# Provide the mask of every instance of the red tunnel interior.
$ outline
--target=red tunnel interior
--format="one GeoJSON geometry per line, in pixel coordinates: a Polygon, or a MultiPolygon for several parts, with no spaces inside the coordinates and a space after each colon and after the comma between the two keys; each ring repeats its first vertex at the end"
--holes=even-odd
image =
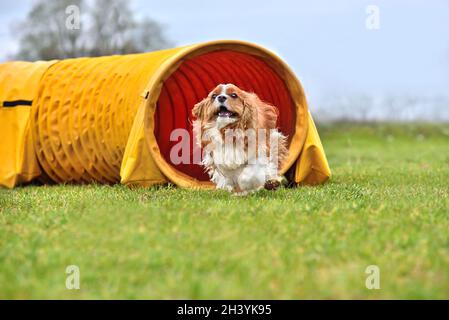
{"type": "Polygon", "coordinates": [[[191,149],[193,148],[192,123],[193,119],[191,113],[193,106],[207,96],[208,93],[220,83],[233,83],[245,91],[254,92],[263,100],[277,107],[279,111],[278,128],[291,139],[294,132],[296,116],[293,101],[283,80],[267,63],[257,56],[229,50],[220,50],[198,56],[185,61],[165,82],[159,98],[155,114],[155,136],[161,152],[166,161],[180,171],[192,177],[202,181],[208,181],[209,179],[202,166],[193,164],[193,156],[191,151],[190,164],[173,164],[170,159],[170,149],[180,141],[170,141],[170,134],[174,129],[183,128],[189,130],[191,149]]]}

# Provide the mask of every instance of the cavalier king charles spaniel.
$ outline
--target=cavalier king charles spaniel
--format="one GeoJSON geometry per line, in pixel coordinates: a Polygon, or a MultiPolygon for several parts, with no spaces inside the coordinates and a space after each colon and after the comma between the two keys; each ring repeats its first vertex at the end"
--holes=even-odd
{"type": "Polygon", "coordinates": [[[282,177],[279,172],[288,154],[287,139],[277,128],[278,111],[276,107],[264,102],[254,93],[246,92],[231,84],[220,84],[203,100],[195,105],[192,111],[194,117],[193,128],[196,144],[202,148],[202,162],[212,181],[218,189],[223,189],[241,195],[264,188],[271,190],[277,189],[281,184],[282,177]]]}

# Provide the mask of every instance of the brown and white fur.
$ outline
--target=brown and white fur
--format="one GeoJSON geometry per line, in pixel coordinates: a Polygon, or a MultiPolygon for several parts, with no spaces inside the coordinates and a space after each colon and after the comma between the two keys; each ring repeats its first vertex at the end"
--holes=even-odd
{"type": "Polygon", "coordinates": [[[218,189],[225,189],[231,192],[243,195],[262,188],[275,189],[280,186],[281,178],[279,171],[287,157],[288,151],[286,143],[286,138],[276,127],[278,112],[277,108],[260,100],[256,94],[244,91],[232,84],[220,84],[203,100],[194,106],[192,113],[196,119],[193,123],[193,130],[196,142],[203,150],[202,162],[212,181],[218,189]],[[250,138],[248,132],[254,133],[250,138]],[[259,157],[260,153],[267,157],[259,157]],[[249,143],[255,139],[256,143],[249,143]]]}

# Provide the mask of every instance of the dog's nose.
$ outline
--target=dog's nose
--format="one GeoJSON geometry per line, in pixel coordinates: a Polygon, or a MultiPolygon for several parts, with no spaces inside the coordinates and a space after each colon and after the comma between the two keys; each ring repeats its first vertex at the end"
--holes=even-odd
{"type": "Polygon", "coordinates": [[[224,95],[219,95],[217,98],[220,103],[224,103],[227,99],[228,98],[224,95]]]}

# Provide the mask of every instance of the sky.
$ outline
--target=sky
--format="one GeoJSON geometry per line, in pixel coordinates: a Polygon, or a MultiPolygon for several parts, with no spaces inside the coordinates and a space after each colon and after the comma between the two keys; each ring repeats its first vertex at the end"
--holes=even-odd
{"type": "MultiPolygon", "coordinates": [[[[148,16],[162,23],[167,36],[176,46],[217,39],[240,39],[260,44],[276,52],[292,67],[305,88],[306,93],[313,101],[326,94],[344,94],[359,93],[371,95],[386,94],[409,94],[417,96],[449,95],[449,0],[343,0],[339,1],[331,0],[300,1],[296,0],[229,0],[225,1],[179,0],[149,1],[132,0],[132,6],[139,17],[148,16]],[[379,9],[379,29],[371,30],[366,27],[368,5],[376,5],[379,9]]],[[[5,61],[17,48],[17,39],[10,29],[16,20],[23,20],[33,0],[0,0],[0,61],[5,61]]]]}

